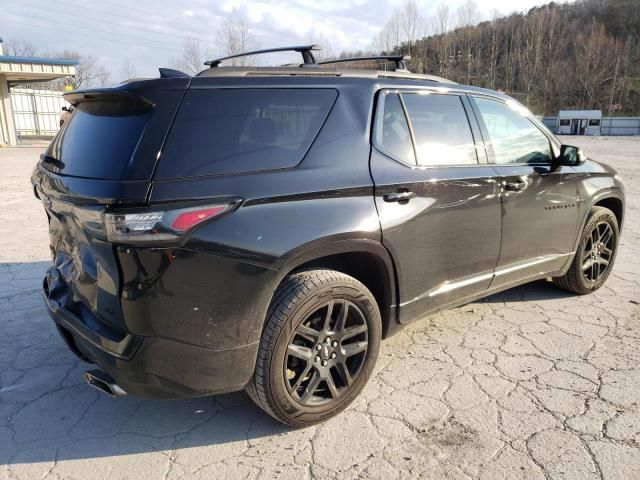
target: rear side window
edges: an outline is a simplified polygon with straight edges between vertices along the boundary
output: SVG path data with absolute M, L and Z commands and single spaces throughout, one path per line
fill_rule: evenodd
M 63 127 L 47 149 L 43 164 L 46 168 L 63 175 L 114 180 L 122 178 L 151 114 L 151 106 L 141 101 L 129 98 L 120 100 L 89 101 L 80 103 L 76 106 L 70 120 Z
M 410 164 L 415 164 L 415 156 L 413 146 L 409 129 L 401 102 L 397 93 L 390 93 L 385 95 L 383 118 L 381 125 L 381 130 L 378 134 L 381 149 L 395 158 Z
M 187 93 L 172 127 L 162 156 L 156 178 L 165 179 L 246 172 L 291 167 L 300 162 L 316 137 L 336 99 L 337 91 L 328 89 L 209 89 L 191 91 Z
M 418 164 L 424 166 L 477 164 L 475 145 L 469 122 L 464 107 L 460 98 L 454 95 L 403 93 L 402 95 L 415 139 Z

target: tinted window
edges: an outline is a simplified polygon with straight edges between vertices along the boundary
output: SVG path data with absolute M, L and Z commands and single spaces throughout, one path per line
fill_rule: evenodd
M 589 126 L 600 126 L 600 120 L 598 119 L 590 119 L 589 122 Z
M 44 166 L 60 174 L 74 176 L 107 179 L 120 179 L 124 173 L 151 113 L 149 106 L 133 99 L 125 100 L 93 101 L 80 103 L 75 109 L 70 121 L 66 123 L 47 149 Z
M 385 94 L 385 100 L 381 132 L 379 132 L 378 142 L 381 148 L 393 157 L 411 164 L 415 164 L 415 157 L 410 133 L 404 112 L 398 94 Z
M 336 90 L 306 89 L 211 89 L 188 92 L 183 101 L 171 131 L 161 159 L 157 178 L 190 177 L 291 167 L 300 162 L 318 133 L 337 96 Z
M 570 121 L 567 119 L 562 119 L 564 120 L 560 120 L 560 126 L 568 126 L 570 125 Z
M 529 163 L 547 163 L 551 161 L 551 152 L 549 139 L 516 107 L 512 108 L 505 103 L 476 97 L 476 102 L 489 134 L 489 142 L 494 154 L 494 162 L 498 164 Z
M 433 94 L 402 94 L 415 138 L 418 164 L 423 165 L 440 165 L 477 164 L 477 159 L 474 141 L 468 120 L 461 100 L 458 96 Z

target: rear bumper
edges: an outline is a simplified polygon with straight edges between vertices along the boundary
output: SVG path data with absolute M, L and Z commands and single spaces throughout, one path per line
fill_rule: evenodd
M 69 311 L 44 296 L 50 316 L 56 324 L 62 337 L 72 351 L 83 360 L 89 359 L 109 374 L 127 393 L 144 398 L 184 398 L 236 391 L 244 388 L 253 374 L 258 348 L 258 342 L 231 348 L 216 350 L 161 338 L 129 335 L 117 339 L 105 337 L 92 329 Z

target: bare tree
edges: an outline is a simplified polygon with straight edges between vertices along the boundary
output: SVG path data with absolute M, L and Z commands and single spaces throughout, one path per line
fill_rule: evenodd
M 432 20 L 433 25 L 432 30 L 436 36 L 435 39 L 435 56 L 436 72 L 440 75 L 444 77 L 448 76 L 448 69 L 450 58 L 449 48 L 450 38 L 447 34 L 451 26 L 451 14 L 448 5 L 443 2 L 438 7 L 435 15 Z
M 433 23 L 434 25 L 433 30 L 435 35 L 442 35 L 448 32 L 451 26 L 451 14 L 448 5 L 443 2 L 438 7 L 435 15 L 433 19 Z
M 400 10 L 396 10 L 393 14 L 387 21 L 384 26 L 374 39 L 373 44 L 374 49 L 381 53 L 392 53 L 393 51 L 402 48 L 403 34 L 402 18 Z
M 35 56 L 37 53 L 37 48 L 33 44 L 28 41 L 24 39 L 20 39 L 16 40 L 10 40 L 3 42 L 3 50 L 5 55 L 16 56 Z
M 473 35 L 474 31 L 473 27 L 479 20 L 480 16 L 477 8 L 477 4 L 472 0 L 466 0 L 466 2 L 459 7 L 457 11 L 458 25 L 462 32 L 461 43 L 462 43 L 461 58 L 466 64 L 466 83 L 470 83 L 473 63 Z
M 418 36 L 421 28 L 424 28 L 424 23 L 422 17 L 414 0 L 408 0 L 398 12 L 398 18 L 399 24 L 402 34 L 402 38 L 408 47 L 408 54 L 411 55 L 411 48 Z
M 198 39 L 188 39 L 183 42 L 182 51 L 180 55 L 172 60 L 171 64 L 177 69 L 189 74 L 194 75 L 203 70 L 205 61 L 210 60 L 212 56 Z
M 53 56 L 53 57 L 77 60 L 78 64 L 75 67 L 76 75 L 52 81 L 47 84 L 48 88 L 59 90 L 64 90 L 68 88 L 77 89 L 85 87 L 100 86 L 105 86 L 111 83 L 111 74 L 105 67 L 100 64 L 96 57 L 89 55 L 83 55 L 75 51 L 66 50 Z
M 134 78 L 137 76 L 137 71 L 135 65 L 128 56 L 123 59 L 122 72 L 123 82 Z
M 98 65 L 95 73 L 93 82 L 98 85 L 103 87 L 111 84 L 111 74 L 104 66 Z
M 318 45 L 321 49 L 313 53 L 317 61 L 323 61 L 332 60 L 336 58 L 332 43 L 329 37 L 322 32 L 310 42 Z
M 489 88 L 494 89 L 496 88 L 497 76 L 500 56 L 502 52 L 500 38 L 500 30 L 498 27 L 498 19 L 501 17 L 498 11 L 494 9 L 491 13 L 492 20 L 490 24 L 490 36 L 488 54 L 488 58 L 486 58 L 486 68 L 488 75 L 488 84 Z
M 600 107 L 603 100 L 601 90 L 602 86 L 612 81 L 617 58 L 612 52 L 619 52 L 623 47 L 607 34 L 603 26 L 597 24 L 594 20 L 587 31 L 578 35 L 576 53 L 576 78 L 581 87 L 579 100 L 581 108 L 593 108 Z
M 250 50 L 254 48 L 255 42 L 253 35 L 251 33 L 247 22 L 242 19 L 227 19 L 221 25 L 217 33 L 218 41 L 223 51 L 226 56 L 236 55 Z M 229 60 L 230 66 L 245 66 L 250 64 L 250 57 L 241 57 Z

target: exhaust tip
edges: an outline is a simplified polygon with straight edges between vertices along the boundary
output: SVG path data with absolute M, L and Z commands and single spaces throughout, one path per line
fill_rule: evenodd
M 110 375 L 103 371 L 95 369 L 85 372 L 84 375 L 85 382 L 89 385 L 113 397 L 122 397 L 127 395 L 127 392 L 120 387 Z

